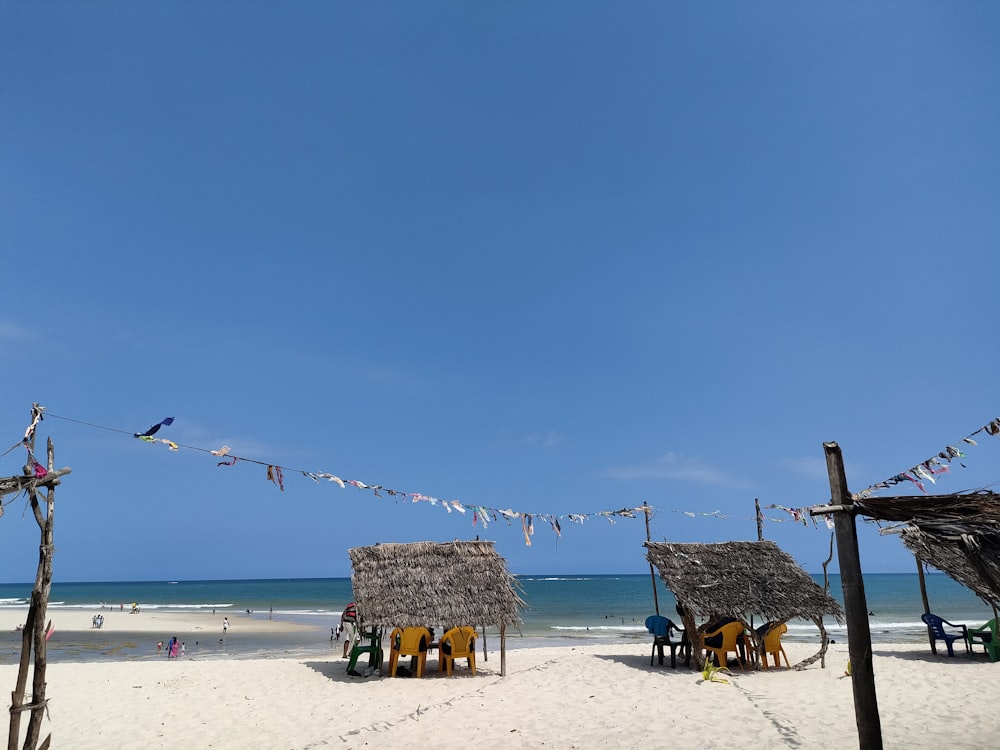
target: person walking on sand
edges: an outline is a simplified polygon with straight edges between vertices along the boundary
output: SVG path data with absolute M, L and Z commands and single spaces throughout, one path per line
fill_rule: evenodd
M 172 640 L 169 657 L 176 659 L 178 656 L 180 641 L 175 637 L 170 640 Z
M 223 624 L 223 631 L 224 635 L 227 634 L 229 628 L 229 624 L 228 617 L 224 617 Z

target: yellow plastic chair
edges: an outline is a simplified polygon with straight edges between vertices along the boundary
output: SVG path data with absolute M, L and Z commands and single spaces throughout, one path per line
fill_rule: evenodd
M 447 631 L 442 637 L 439 643 L 439 672 L 444 670 L 448 676 L 452 675 L 453 664 L 455 659 L 466 658 L 472 675 L 476 675 L 475 654 L 476 632 L 474 628 L 465 626 L 453 628 Z
M 724 667 L 728 664 L 728 652 L 734 652 L 740 669 L 745 669 L 739 650 L 738 643 L 745 630 L 744 622 L 736 621 L 724 625 L 717 629 L 701 634 L 703 650 L 714 655 L 719 666 Z M 709 638 L 721 634 L 722 638 L 721 646 L 708 646 L 705 641 Z
M 765 634 L 763 640 L 763 646 L 761 654 L 761 662 L 764 670 L 768 670 L 768 653 L 772 656 L 775 667 L 781 667 L 781 662 L 780 657 L 784 656 L 786 667 L 790 668 L 790 663 L 781 643 L 781 637 L 787 630 L 787 625 L 783 623 L 773 625 Z
M 431 643 L 431 633 L 426 627 L 410 627 L 408 628 L 395 628 L 390 637 L 390 659 L 389 672 L 391 677 L 395 677 L 397 672 L 398 660 L 400 656 L 411 656 L 416 658 L 416 677 L 422 677 L 425 672 L 428 645 Z

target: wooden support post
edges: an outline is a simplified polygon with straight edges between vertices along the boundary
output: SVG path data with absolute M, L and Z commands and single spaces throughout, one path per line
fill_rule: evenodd
M 46 625 L 46 615 L 53 574 L 52 558 L 54 553 L 53 532 L 55 487 L 60 483 L 60 477 L 70 473 L 70 467 L 54 470 L 54 448 L 51 438 L 47 442 L 47 467 L 42 467 L 34 457 L 35 445 L 35 428 L 42 419 L 44 408 L 35 403 L 32 409 L 32 422 L 24 438 L 31 460 L 25 465 L 22 480 L 23 489 L 27 491 L 31 509 L 41 533 L 38 567 L 22 635 L 22 648 L 16 685 L 11 698 L 8 750 L 16 750 L 20 733 L 21 713 L 30 710 L 23 746 L 24 750 L 46 749 L 52 740 L 50 734 L 39 744 L 42 721 L 46 713 L 46 691 L 47 637 L 51 629 L 51 621 Z M 32 650 L 34 655 L 30 704 L 25 702 L 25 693 Z
M 500 673 L 501 677 L 506 677 L 506 651 L 505 646 L 506 642 L 505 635 L 506 628 L 505 624 L 500 624 L 500 637 L 501 645 L 500 649 L 501 653 L 501 664 Z
M 660 614 L 658 599 L 658 594 L 655 573 L 653 564 L 650 561 L 649 565 L 656 616 Z M 645 522 L 647 542 L 651 541 L 650 530 L 650 508 L 644 502 L 643 507 Z
M 760 508 L 759 499 L 755 497 L 755 512 L 757 531 L 757 535 L 758 541 L 762 541 L 764 539 L 763 534 L 763 517 Z
M 854 501 L 848 490 L 842 455 L 838 444 L 823 443 L 825 453 L 833 505 L 842 505 L 844 509 L 834 514 L 840 572 L 845 604 L 853 693 L 860 750 L 879 750 L 883 747 L 874 678 L 871 638 L 854 515 L 849 510 Z
M 829 594 L 829 582 L 828 565 L 832 560 L 834 552 L 834 539 L 835 533 L 831 531 L 828 557 L 822 564 L 824 580 L 824 593 Z M 829 638 L 822 621 L 822 615 L 819 615 L 817 623 L 821 633 L 821 668 L 825 668 L 825 654 L 827 649 Z
M 922 561 L 919 557 L 915 556 L 918 573 L 918 580 L 925 614 L 930 613 L 929 601 L 927 592 L 925 579 Z M 932 652 L 936 653 L 935 638 L 932 629 L 928 623 L 927 628 L 928 639 Z
M 923 564 L 919 557 L 915 557 L 918 571 L 918 577 L 922 601 L 924 609 L 924 613 L 930 613 L 929 601 L 926 586 Z

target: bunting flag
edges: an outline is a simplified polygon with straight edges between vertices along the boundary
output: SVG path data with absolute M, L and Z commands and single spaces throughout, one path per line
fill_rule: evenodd
M 172 424 L 175 419 L 172 417 L 168 417 L 150 427 L 149 429 L 142 433 L 134 433 L 134 437 L 139 438 L 144 438 L 149 437 L 157 433 L 162 426 L 168 426 Z
M 31 413 L 32 419 L 24 434 L 23 441 L 24 444 L 28 444 L 33 436 L 36 428 L 39 422 L 42 421 L 45 408 L 38 405 L 39 404 L 34 404 Z

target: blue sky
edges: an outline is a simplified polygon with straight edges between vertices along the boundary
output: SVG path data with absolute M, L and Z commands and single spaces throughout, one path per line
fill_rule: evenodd
M 822 442 L 840 443 L 852 491 L 903 472 L 1000 415 L 996 384 L 1000 213 L 1000 6 L 990 3 L 574 2 L 6 3 L 0 9 L 0 239 L 7 268 L 0 314 L 3 449 L 20 441 L 35 400 L 49 408 L 37 434 L 54 439 L 57 465 L 74 469 L 56 494 L 56 581 L 329 576 L 349 575 L 348 547 L 384 542 L 491 538 L 515 573 L 645 572 L 642 519 L 609 521 L 592 514 L 650 503 L 653 538 L 684 542 L 754 539 L 753 502 L 805 507 L 829 499 Z M 308 479 L 305 470 L 474 506 L 563 516 L 561 537 L 540 521 L 528 548 L 519 522 L 472 526 L 471 514 Z M 38 529 L 18 498 L 0 521 L 6 581 L 34 578 Z M 983 436 L 932 490 L 948 492 L 991 486 L 1000 478 L 1000 439 Z M 830 543 L 827 529 L 768 521 L 764 532 L 810 571 L 820 571 Z M 860 543 L 865 570 L 914 572 L 913 560 L 897 540 L 863 524 Z M 169 415 L 177 420 L 156 435 L 187 446 L 176 452 L 131 437 Z M 19 474 L 25 453 L 20 448 L 2 458 L 0 475 Z M 206 452 L 224 445 L 246 460 L 227 468 Z M 267 480 L 264 463 L 284 467 L 284 492 Z

